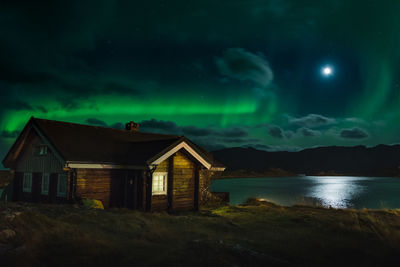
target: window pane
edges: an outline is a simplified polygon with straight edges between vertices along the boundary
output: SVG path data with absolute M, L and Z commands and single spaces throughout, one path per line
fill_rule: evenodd
M 166 175 L 164 174 L 158 174 L 154 173 L 153 176 L 153 181 L 152 188 L 153 194 L 165 194 L 166 192 Z

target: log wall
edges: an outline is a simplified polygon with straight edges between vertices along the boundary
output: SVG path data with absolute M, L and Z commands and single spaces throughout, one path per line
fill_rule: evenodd
M 173 183 L 174 186 L 173 191 L 172 206 L 173 210 L 190 210 L 194 208 L 194 204 L 195 168 L 195 163 L 189 159 L 190 158 L 181 152 L 177 152 L 174 158 L 173 175 L 174 180 Z
M 112 170 L 106 169 L 77 169 L 76 194 L 77 197 L 84 198 L 89 198 L 99 200 L 101 200 L 104 206 L 105 207 L 109 207 L 110 202 L 111 180 L 112 174 Z
M 168 200 L 167 195 L 152 195 L 151 210 L 154 211 L 166 211 L 168 208 Z M 168 172 L 169 164 L 169 163 L 168 159 L 158 165 L 154 172 Z

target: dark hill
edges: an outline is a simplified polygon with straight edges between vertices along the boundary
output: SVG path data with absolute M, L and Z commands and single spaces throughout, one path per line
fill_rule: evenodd
M 296 152 L 270 152 L 258 150 L 251 148 L 230 148 L 214 151 L 213 153 L 215 157 L 226 165 L 228 171 L 243 170 L 262 172 L 272 168 L 278 168 L 296 173 L 301 173 L 313 175 L 320 174 L 364 175 L 369 176 L 400 176 L 400 145 L 379 145 L 374 147 L 368 148 L 364 146 L 357 146 L 351 147 L 335 146 L 312 148 Z

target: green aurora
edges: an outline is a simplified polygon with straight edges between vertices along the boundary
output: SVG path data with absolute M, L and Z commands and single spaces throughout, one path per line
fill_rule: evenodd
M 139 122 L 143 131 L 179 134 L 187 136 L 210 150 L 236 146 L 247 146 L 267 150 L 296 150 L 308 147 L 334 145 L 363 145 L 392 144 L 400 142 L 400 51 L 400 2 L 395 0 L 335 1 L 306 1 L 284 0 L 256 1 L 203 1 L 199 2 L 177 1 L 105 1 L 71 1 L 61 4 L 50 1 L 5 1 L 1 9 L 0 80 L 0 156 L 4 155 L 30 117 L 35 117 L 120 128 L 123 123 L 132 120 Z M 330 77 L 321 76 L 320 69 L 327 64 L 334 66 L 334 74 Z

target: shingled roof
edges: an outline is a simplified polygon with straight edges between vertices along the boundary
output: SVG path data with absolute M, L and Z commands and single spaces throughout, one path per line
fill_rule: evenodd
M 66 163 L 70 162 L 81 163 L 95 163 L 146 166 L 154 160 L 160 157 L 183 142 L 184 142 L 187 149 L 192 150 L 211 166 L 221 167 L 221 164 L 214 161 L 212 155 L 183 136 L 136 132 L 96 126 L 92 126 L 58 121 L 34 118 L 32 117 L 4 160 L 2 165 L 10 165 L 9 155 L 14 150 L 18 151 L 17 147 L 27 133 L 31 128 L 35 129 L 42 137 L 48 141 L 55 151 Z

